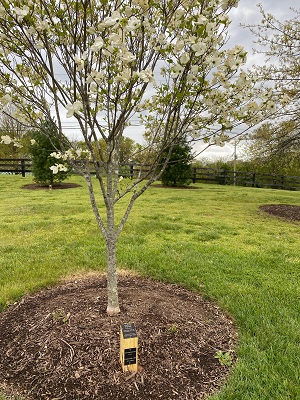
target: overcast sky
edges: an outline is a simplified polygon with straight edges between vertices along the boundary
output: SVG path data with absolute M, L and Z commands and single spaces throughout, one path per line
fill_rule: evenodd
M 240 24 L 259 24 L 261 20 L 261 15 L 256 4 L 260 3 L 265 11 L 275 16 L 278 20 L 283 21 L 295 17 L 295 13 L 290 9 L 292 8 L 300 10 L 300 0 L 263 0 L 255 2 L 255 0 L 240 0 L 238 7 L 233 9 L 230 13 L 230 18 L 232 22 L 230 28 L 230 36 L 229 47 L 233 47 L 236 43 L 242 45 L 248 53 L 247 58 L 247 65 L 262 63 L 263 59 L 261 55 L 253 55 L 252 50 L 254 46 L 253 40 L 254 40 L 253 36 L 249 30 L 240 26 Z M 233 157 L 234 151 L 234 143 L 221 147 L 212 147 L 203 152 L 200 158 L 204 157 L 210 158 Z M 237 149 L 238 156 L 241 156 L 242 147 L 240 144 Z M 198 148 L 203 148 L 200 146 L 195 146 Z
M 232 22 L 230 28 L 230 43 L 235 44 L 235 43 L 243 45 L 248 52 L 248 57 L 249 63 L 253 62 L 258 63 L 257 54 L 254 59 L 252 53 L 252 48 L 254 47 L 253 40 L 253 36 L 249 30 L 240 26 L 242 24 L 248 25 L 255 24 L 259 24 L 261 21 L 261 15 L 257 6 L 258 2 L 251 0 L 239 0 L 239 6 L 231 10 L 230 15 Z M 299 9 L 300 0 L 261 0 L 260 3 L 265 11 L 275 16 L 278 20 L 283 21 L 295 17 L 295 13 L 290 8 Z

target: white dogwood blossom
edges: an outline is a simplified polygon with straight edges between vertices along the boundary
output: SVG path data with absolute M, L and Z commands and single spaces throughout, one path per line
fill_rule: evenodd
M 135 61 L 136 57 L 133 53 L 127 50 L 124 50 L 122 54 L 121 53 L 121 57 L 122 61 L 123 61 L 127 64 L 132 62 Z
M 207 44 L 204 42 L 197 42 L 191 46 L 191 48 L 195 53 L 196 56 L 200 56 L 204 54 L 205 53 L 207 48 Z
M 0 143 L 3 144 L 9 144 L 13 143 L 13 141 L 11 137 L 7 135 L 2 135 L 1 137 L 1 141 Z
M 184 53 L 180 56 L 180 63 L 183 64 L 187 64 L 189 62 L 190 58 L 190 57 L 189 53 L 186 52 Z
M 98 84 L 102 84 L 101 83 L 104 78 L 104 73 L 100 71 L 92 70 L 90 74 L 87 76 L 86 83 L 90 83 L 95 82 Z
M 153 73 L 150 69 L 145 69 L 147 70 L 143 70 L 138 73 L 137 74 L 142 81 L 148 83 L 148 82 L 152 82 L 152 83 L 156 84 L 156 82 Z
M 72 104 L 67 104 L 65 107 L 68 111 L 66 115 L 67 119 L 68 118 L 72 117 L 75 113 L 77 113 L 82 110 L 83 106 L 82 102 L 80 101 L 76 101 Z
M 119 82 L 128 83 L 130 81 L 131 77 L 131 70 L 129 68 L 125 68 L 116 78 L 116 81 Z
M 132 32 L 138 28 L 141 24 L 141 22 L 137 17 L 133 16 L 131 16 L 128 20 L 127 24 L 125 29 L 126 29 L 127 32 Z
M 39 39 L 36 43 L 36 48 L 39 50 L 41 50 L 45 48 L 44 43 L 40 40 Z
M 109 35 L 109 40 L 110 44 L 114 47 L 119 47 L 123 45 L 124 45 L 123 39 L 121 34 L 119 33 L 111 33 L 113 34 Z
M 229 5 L 232 7 L 237 7 L 238 5 L 239 0 L 222 0 L 222 9 L 225 10 L 227 9 Z
M 23 148 L 24 147 L 20 142 L 15 140 L 13 144 L 13 146 L 19 148 Z
M 11 103 L 12 102 L 12 98 L 9 94 L 5 94 L 1 97 L 0 98 L 0 104 L 3 106 L 5 106 Z
M 105 18 L 103 23 L 105 27 L 114 27 L 120 23 L 121 17 L 120 13 L 117 11 L 113 11 L 112 15 L 109 17 L 107 17 Z
M 29 12 L 30 10 L 28 6 L 24 4 L 22 8 L 18 7 L 14 7 L 14 13 L 16 16 L 19 22 L 21 22 L 24 18 Z
M 62 153 L 58 152 L 52 152 L 51 154 L 50 152 L 50 157 L 52 157 L 57 159 L 61 159 L 62 157 Z
M 56 164 L 58 163 L 54 164 L 54 165 L 50 167 L 49 167 L 51 171 L 52 169 L 53 174 L 58 174 L 60 172 L 67 172 L 68 170 L 67 166 L 66 166 L 63 164 Z
M 184 67 L 179 64 L 177 64 L 173 66 L 172 73 L 172 77 L 175 78 L 182 74 L 184 70 Z
M 92 46 L 91 45 L 91 50 L 95 52 L 98 52 L 103 47 L 104 43 L 103 39 L 101 37 L 97 37 L 94 42 Z
M 181 51 L 184 47 L 185 46 L 185 42 L 182 40 L 178 39 L 174 45 L 173 43 L 174 52 L 177 53 L 181 52 Z
M 8 135 L 2 135 L 1 138 L 0 144 L 4 144 L 7 145 L 11 144 L 15 147 L 20 148 L 24 147 L 23 146 L 18 139 L 12 138 Z
M 39 25 L 36 28 L 37 31 L 39 32 L 48 31 L 50 28 L 50 22 L 48 20 L 44 19 L 45 20 L 40 21 Z
M 77 71 L 81 72 L 84 68 L 85 62 L 85 57 L 81 57 L 76 54 L 74 58 L 75 64 L 76 62 Z

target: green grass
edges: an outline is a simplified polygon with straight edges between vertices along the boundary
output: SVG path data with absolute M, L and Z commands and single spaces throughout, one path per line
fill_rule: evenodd
M 299 251 L 300 235 L 300 224 L 277 219 L 259 212 L 258 207 L 263 204 L 283 203 L 300 205 L 300 193 L 286 191 L 198 184 L 198 190 L 189 190 L 150 188 L 136 203 L 129 220 L 120 238 L 118 249 L 118 267 L 136 271 L 143 275 L 166 281 L 178 283 L 215 301 L 232 315 L 239 329 L 238 360 L 227 383 L 220 393 L 214 396 L 212 400 L 296 400 L 300 398 L 300 287 L 299 283 L 300 259 Z M 22 184 L 31 182 L 31 177 L 0 176 L 0 309 L 24 294 L 55 283 L 62 278 L 73 274 L 97 270 L 105 270 L 105 247 L 91 212 L 86 187 L 56 191 L 27 191 L 20 188 Z M 72 177 L 71 182 L 82 182 L 79 177 Z

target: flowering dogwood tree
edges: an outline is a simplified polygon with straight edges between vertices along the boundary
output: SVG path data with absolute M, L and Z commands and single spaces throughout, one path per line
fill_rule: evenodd
M 165 149 L 171 154 L 173 144 L 187 136 L 196 140 L 204 139 L 208 143 L 222 142 L 227 137 L 225 132 L 242 123 L 251 125 L 260 120 L 269 97 L 253 98 L 253 80 L 244 72 L 237 72 L 246 60 L 246 53 L 240 45 L 226 50 L 227 34 L 229 23 L 228 12 L 238 4 L 238 0 L 71 0 L 0 0 L 0 102 L 3 107 L 12 103 L 16 111 L 12 117 L 31 126 L 41 126 L 44 120 L 55 119 L 57 127 L 57 137 L 65 147 L 65 117 L 76 121 L 87 149 L 77 148 L 73 145 L 53 154 L 57 159 L 53 172 L 62 170 L 66 160 L 86 179 L 93 211 L 106 243 L 107 257 L 108 314 L 119 313 L 116 262 L 116 248 L 117 240 L 136 200 L 162 173 L 168 161 Z M 120 145 L 125 129 L 130 129 L 131 122 L 137 119 L 146 132 L 148 140 L 143 159 L 147 162 L 147 154 L 151 157 L 152 165 L 147 173 L 141 173 L 127 185 L 119 185 L 119 159 Z M 118 221 L 115 216 L 115 205 L 121 199 L 128 200 L 123 215 Z M 101 199 L 105 202 L 106 216 L 99 214 L 98 203 Z M 95 182 L 101 187 L 102 197 L 98 199 L 94 190 Z M 98 144 L 100 137 L 106 141 L 106 155 Z M 96 173 L 96 180 L 91 178 L 91 167 Z

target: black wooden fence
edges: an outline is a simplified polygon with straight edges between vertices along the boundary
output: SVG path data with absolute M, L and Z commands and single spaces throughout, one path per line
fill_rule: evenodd
M 295 190 L 300 190 L 300 176 L 295 176 L 272 174 L 268 174 L 257 172 L 253 172 L 225 170 L 219 170 L 208 168 L 195 167 L 193 170 L 193 182 L 217 183 L 224 185 L 232 185 L 254 187 Z
M 5 158 L 1 159 L 0 157 L 0 173 L 23 174 L 22 175 L 24 178 L 26 174 L 27 173 L 31 172 L 31 167 L 32 163 L 31 159 L 21 158 L 11 159 L 13 158 Z
M 208 183 L 214 183 L 224 185 L 232 185 L 254 187 L 295 190 L 300 190 L 300 176 L 294 176 L 271 174 L 266 174 L 258 172 L 252 172 L 225 170 L 219 170 L 210 168 L 198 167 L 193 167 L 191 179 L 192 179 L 193 183 L 201 182 Z M 23 176 L 31 172 L 31 167 L 32 163 L 30 159 L 21 158 L 19 159 L 13 159 L 0 159 L 0 173 L 20 174 Z M 138 164 L 123 164 L 120 168 L 120 176 L 133 178 L 143 169 L 142 173 L 146 174 L 149 167 Z

